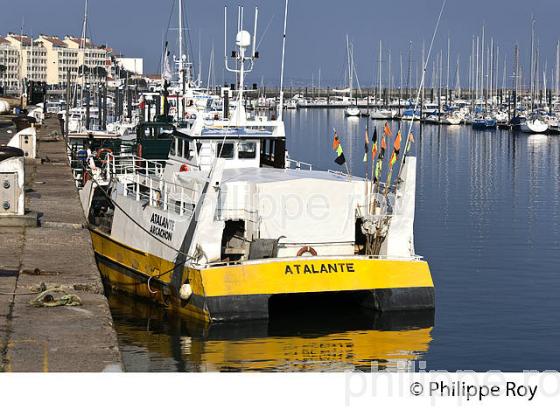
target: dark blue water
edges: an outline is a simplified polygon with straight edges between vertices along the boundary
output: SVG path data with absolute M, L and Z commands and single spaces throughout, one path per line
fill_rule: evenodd
M 416 252 L 428 259 L 436 288 L 436 315 L 372 315 L 364 313 L 334 311 L 280 318 L 266 323 L 205 327 L 166 317 L 158 308 L 142 307 L 120 296 L 110 298 L 127 370 L 194 371 L 217 370 L 320 370 L 367 369 L 371 360 L 390 368 L 405 360 L 426 360 L 427 369 L 484 371 L 494 369 L 509 371 L 558 369 L 560 365 L 560 263 L 560 136 L 515 134 L 508 131 L 474 131 L 468 126 L 420 126 L 414 125 L 416 142 L 411 152 L 418 157 L 418 170 L 415 233 Z M 339 133 L 352 174 L 364 176 L 366 170 L 362 162 L 366 119 L 345 119 L 341 110 L 310 110 L 288 111 L 285 116 L 289 152 L 292 158 L 312 163 L 316 169 L 342 169 L 335 164 L 331 146 L 333 129 Z M 377 126 L 380 132 L 383 124 L 370 122 L 370 128 Z

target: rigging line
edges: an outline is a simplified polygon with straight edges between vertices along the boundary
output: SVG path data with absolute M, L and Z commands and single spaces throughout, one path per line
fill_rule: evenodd
M 169 17 L 166 29 L 163 35 L 162 44 L 164 46 L 164 50 L 161 57 L 160 62 L 160 74 L 163 70 L 163 68 L 164 54 L 166 53 L 165 44 L 168 40 L 167 39 L 171 24 L 171 22 L 173 14 L 175 7 L 176 0 L 173 0 L 171 7 L 170 14 L 169 12 Z
M 259 42 L 257 43 L 256 50 L 258 50 L 267 33 L 270 26 L 275 16 L 274 14 L 273 14 L 268 23 L 261 37 Z
M 447 1 L 448 0 L 443 0 L 434 31 L 431 40 L 430 45 L 425 63 L 423 68 L 421 82 L 416 95 L 415 103 L 407 135 L 405 136 L 406 141 L 403 154 L 399 166 L 399 171 L 396 180 L 396 184 L 400 183 L 399 182 L 402 169 L 408 148 L 410 143 L 409 136 L 412 130 L 413 125 L 420 98 L 421 92 L 424 87 L 425 77 L 426 71 L 430 58 L 434 42 L 438 32 L 439 26 Z
M 175 6 L 177 0 L 174 0 L 172 4 L 170 12 L 167 26 L 165 39 L 167 40 L 167 34 L 169 31 L 171 24 L 172 17 L 174 12 Z

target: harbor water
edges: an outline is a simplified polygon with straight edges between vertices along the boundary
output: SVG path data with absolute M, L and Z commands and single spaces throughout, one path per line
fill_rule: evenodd
M 560 337 L 560 267 L 560 136 L 530 135 L 501 130 L 475 131 L 469 126 L 414 125 L 415 141 L 411 152 L 418 157 L 415 229 L 416 252 L 429 260 L 436 291 L 436 312 L 408 312 L 382 315 L 344 307 L 344 301 L 325 300 L 320 309 L 296 298 L 288 308 L 273 313 L 270 321 L 233 323 L 205 326 L 192 321 L 171 317 L 159 308 L 119 294 L 111 294 L 109 299 L 126 371 L 330 371 L 382 369 L 406 366 L 410 369 L 487 371 L 493 369 L 511 371 L 555 369 L 560 361 L 560 352 L 556 344 Z M 335 154 L 332 150 L 332 130 L 337 129 L 352 175 L 363 176 L 367 168 L 363 162 L 366 118 L 345 118 L 342 110 L 305 109 L 285 112 L 288 147 L 291 158 L 312 163 L 315 169 L 347 171 L 334 163 Z M 370 133 L 376 126 L 381 135 L 384 123 L 370 121 Z M 394 122 L 390 125 L 395 132 L 400 123 Z

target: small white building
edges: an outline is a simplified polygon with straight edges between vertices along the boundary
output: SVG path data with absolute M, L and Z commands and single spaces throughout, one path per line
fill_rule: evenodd
M 119 65 L 124 69 L 130 72 L 134 73 L 138 75 L 143 75 L 143 58 L 135 58 L 121 57 L 117 57 L 116 60 Z

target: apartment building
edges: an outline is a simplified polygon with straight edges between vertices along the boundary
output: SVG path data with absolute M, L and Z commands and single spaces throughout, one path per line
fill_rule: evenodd
M 83 39 L 76 37 L 66 36 L 62 39 L 56 36 L 41 34 L 35 40 L 29 36 L 12 33 L 8 33 L 7 37 L 0 37 L 0 65 L 6 66 L 6 71 L 0 74 L 0 83 L 5 84 L 7 89 L 16 89 L 21 87 L 22 80 L 43 81 L 52 86 L 65 86 L 69 72 L 71 82 L 80 81 L 80 67 L 85 65 L 92 74 L 88 78 L 89 83 L 93 83 L 105 81 L 104 73 L 110 73 L 111 61 L 110 49 L 94 45 L 90 39 Z
M 0 73 L 0 87 L 6 90 L 17 90 L 19 83 L 19 71 L 20 63 L 19 65 L 20 55 L 19 50 L 15 47 L 4 37 L 0 36 L 0 64 L 3 68 Z

